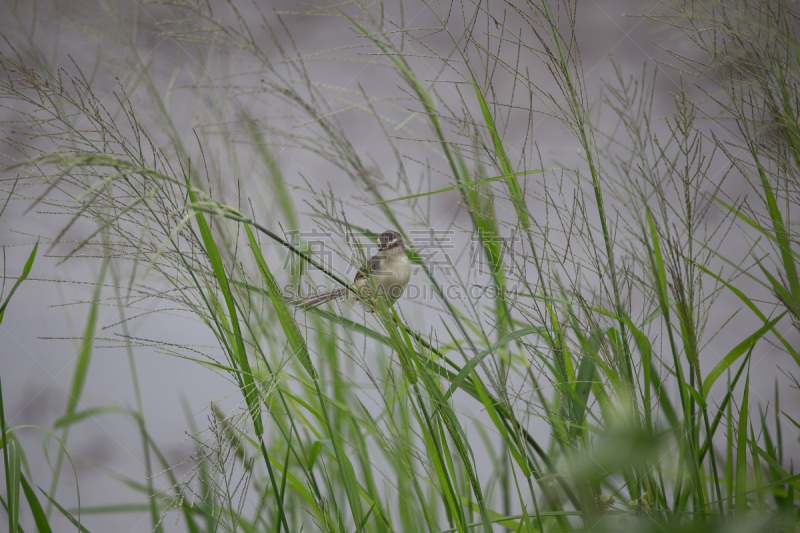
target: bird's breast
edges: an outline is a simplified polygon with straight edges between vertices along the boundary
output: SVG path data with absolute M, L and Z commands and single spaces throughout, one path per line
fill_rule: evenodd
M 385 275 L 380 277 L 378 281 L 383 287 L 383 291 L 390 296 L 390 299 L 394 301 L 398 299 L 402 293 L 410 278 L 411 273 L 410 262 L 404 254 L 399 257 L 388 259 L 383 270 Z
M 395 273 L 395 283 L 405 286 L 410 279 L 411 271 L 410 267 L 410 263 L 407 256 L 403 255 L 395 261 L 396 265 L 393 270 Z

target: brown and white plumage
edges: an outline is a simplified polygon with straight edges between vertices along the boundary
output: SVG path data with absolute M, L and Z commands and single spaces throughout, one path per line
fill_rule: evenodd
M 365 269 L 358 271 L 354 278 L 352 287 L 366 299 L 374 298 L 373 286 L 377 292 L 377 296 L 382 296 L 387 298 L 390 304 L 394 303 L 402 294 L 410 278 L 411 271 L 410 264 L 405 252 L 405 246 L 401 235 L 394 231 L 386 231 L 379 236 L 379 248 L 378 253 L 369 259 Z M 341 288 L 309 295 L 289 301 L 294 305 L 307 309 L 316 307 L 328 301 L 344 297 L 350 300 L 359 300 L 358 296 L 346 288 Z

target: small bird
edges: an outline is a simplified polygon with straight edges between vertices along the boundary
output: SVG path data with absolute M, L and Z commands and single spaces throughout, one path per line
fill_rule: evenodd
M 386 297 L 391 306 L 402 294 L 409 281 L 411 273 L 410 262 L 405 252 L 405 247 L 402 237 L 398 232 L 387 230 L 380 235 L 378 252 L 368 260 L 366 269 L 359 270 L 355 276 L 352 287 L 367 300 L 379 296 Z M 344 286 L 330 291 L 321 292 L 297 298 L 288 302 L 304 309 L 311 309 L 331 300 L 345 297 L 349 300 L 359 300 L 358 296 Z M 373 286 L 377 293 L 373 295 Z M 370 312 L 375 311 L 370 308 Z

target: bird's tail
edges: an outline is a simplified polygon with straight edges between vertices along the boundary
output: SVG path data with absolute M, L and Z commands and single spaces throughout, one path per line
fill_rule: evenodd
M 302 296 L 289 301 L 290 304 L 294 305 L 306 310 L 316 307 L 326 302 L 346 296 L 348 289 L 344 287 L 333 290 Z

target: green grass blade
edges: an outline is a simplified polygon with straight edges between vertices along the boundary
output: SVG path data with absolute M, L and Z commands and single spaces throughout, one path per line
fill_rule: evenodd
M 251 414 L 257 435 L 261 435 L 263 431 L 263 424 L 261 417 L 260 403 L 245 349 L 232 292 L 224 268 L 221 257 L 204 215 L 199 210 L 195 210 L 195 219 L 199 227 L 206 253 L 212 266 L 214 273 L 224 297 L 228 311 L 232 333 L 235 343 L 232 348 L 234 353 L 233 361 L 245 372 L 240 376 L 242 391 Z M 190 189 L 189 193 L 192 204 L 197 203 L 196 195 Z
M 664 309 L 667 305 L 668 298 L 666 274 L 660 245 L 660 241 L 655 223 L 649 210 L 647 214 L 651 235 L 655 265 L 655 272 L 657 279 L 660 301 L 661 299 L 662 314 L 666 315 Z
M 781 414 L 785 417 L 800 431 L 800 423 L 796 421 L 789 415 L 785 412 L 781 411 Z
M 9 531 L 17 531 L 19 520 L 20 492 L 21 474 L 21 451 L 18 441 L 6 433 L 6 437 L 4 440 L 4 457 L 6 464 L 6 487 Z
M 742 355 L 750 349 L 765 333 L 769 331 L 786 315 L 787 311 L 785 311 L 773 320 L 769 322 L 735 347 L 719 362 L 706 378 L 703 384 L 703 396 L 707 397 L 710 390 L 717 378 L 734 362 Z
M 467 188 L 471 188 L 479 185 L 499 180 L 524 175 L 528 175 L 540 173 L 555 169 L 549 168 L 547 169 L 539 169 L 527 171 L 516 172 L 510 175 L 503 175 L 466 182 L 432 191 L 376 202 L 367 205 L 370 206 L 423 197 L 450 191 Z
M 66 416 L 73 415 L 81 397 L 85 383 L 91 358 L 94 338 L 98 320 L 99 310 L 99 302 L 108 264 L 107 261 L 104 261 L 94 289 L 92 303 L 83 336 L 83 342 L 76 363 L 75 372 L 70 389 L 67 405 Z
M 707 452 L 719 425 L 721 423 L 722 417 L 726 415 L 726 408 L 731 402 L 732 394 L 739 380 L 748 364 L 752 354 L 753 347 L 751 347 L 741 364 L 739 369 L 735 375 L 733 381 L 729 381 L 727 385 L 728 389 L 724 398 L 719 407 L 713 423 L 710 428 L 710 436 L 707 435 L 704 443 L 700 450 L 699 455 L 701 462 Z
M 199 226 L 206 253 L 212 265 L 214 273 L 224 297 L 228 310 L 234 343 L 232 347 L 233 353 L 232 362 L 239 365 L 243 372 L 234 374 L 239 382 L 253 422 L 256 434 L 259 440 L 261 452 L 268 470 L 280 519 L 286 533 L 289 533 L 289 527 L 277 482 L 263 439 L 263 423 L 261 419 L 260 396 L 258 389 L 255 384 L 245 348 L 232 291 L 218 250 L 209 227 L 201 210 L 195 209 L 195 218 Z M 194 192 L 190 190 L 189 195 L 193 205 L 198 203 Z M 222 320 L 224 315 L 219 315 Z
M 791 297 L 790 302 L 796 310 L 800 305 L 800 281 L 794 260 L 790 240 L 786 229 L 772 189 L 767 178 L 766 173 L 760 162 L 756 157 L 756 161 L 762 185 L 767 201 L 770 217 L 772 220 L 775 237 L 779 244 L 785 275 L 790 287 Z
M 40 503 L 34 491 L 27 481 L 23 474 L 20 479 L 27 500 L 35 521 L 37 529 L 40 533 L 52 533 L 48 520 Z
M 335 456 L 341 473 L 344 479 L 342 479 L 355 523 L 359 529 L 356 531 L 361 531 L 360 524 L 364 523 L 364 519 L 360 496 L 360 487 L 357 482 L 352 464 L 342 448 L 328 412 L 326 405 L 327 400 L 323 394 L 319 386 L 319 381 L 315 379 L 314 384 L 319 398 L 325 421 L 330 437 L 331 442 L 334 448 Z
M 709 270 L 702 265 L 693 263 L 698 268 L 715 279 L 720 283 L 730 290 L 752 311 L 765 323 L 769 322 L 768 318 L 762 312 L 742 291 Z M 782 335 L 775 328 L 772 333 L 780 340 L 783 345 L 800 365 L 800 355 Z
M 9 435 L 6 426 L 2 390 L 2 386 L 0 383 L 0 435 L 2 439 L 4 462 L 6 477 L 6 486 L 8 513 L 9 532 L 17 532 L 19 517 L 20 491 L 20 485 L 23 481 L 21 474 L 21 452 L 18 442 Z M 38 248 L 38 239 L 24 266 L 21 274 L 16 281 L 0 307 L 0 322 L 1 324 L 6 310 L 12 297 L 17 289 L 30 273 Z
M 26 279 L 32 267 L 38 247 L 39 242 L 37 239 L 37 242 L 28 258 L 21 274 L 18 278 L 0 307 L 0 323 L 2 323 L 4 313 L 13 295 L 22 282 Z
M 706 402 L 704 396 L 696 389 L 690 385 L 686 383 L 686 387 L 688 391 L 692 396 L 701 408 L 706 408 Z
M 288 188 L 279 164 L 277 156 L 273 154 L 271 149 L 263 134 L 261 127 L 258 123 L 250 114 L 247 108 L 243 108 L 243 112 L 245 116 L 244 121 L 260 157 L 272 180 L 272 184 L 276 192 L 277 200 L 276 205 L 280 207 L 287 218 L 289 228 L 294 229 L 300 228 L 299 226 L 292 196 Z
M 735 511 L 737 516 L 743 517 L 747 516 L 747 441 L 748 419 L 749 383 L 749 372 L 745 384 L 745 388 L 739 415 L 736 463 L 735 488 Z
M 374 502 L 372 505 L 366 513 L 362 522 L 359 526 L 356 531 L 359 531 L 364 529 L 369 518 L 376 505 Z
M 84 507 L 81 508 L 81 514 L 84 515 L 118 514 L 119 513 L 136 513 L 138 514 L 148 512 L 150 511 L 150 504 L 131 504 L 121 503 L 119 504 L 112 504 L 100 506 Z M 76 509 L 67 509 L 71 513 L 76 512 Z
M 526 232 L 530 232 L 530 221 L 523 193 L 516 176 L 510 159 L 508 155 L 484 94 L 478 84 L 477 79 L 464 51 L 448 29 L 447 24 L 429 4 L 424 2 L 430 11 L 435 15 L 450 38 L 468 70 L 474 91 L 480 105 L 485 124 L 489 131 L 494 151 L 494 156 L 498 159 L 506 181 L 517 216 Z
M 19 455 L 12 448 L 13 441 L 6 425 L 3 399 L 2 382 L 0 379 L 0 437 L 2 437 L 2 443 L 4 468 L 6 474 L 5 478 L 9 531 L 14 533 L 17 529 L 18 521 L 18 512 L 19 506 L 18 497 L 19 485 L 14 479 L 14 471 L 19 479 L 20 467 Z
M 94 288 L 91 305 L 83 336 L 83 341 L 77 359 L 68 398 L 65 417 L 73 416 L 81 398 L 87 375 L 92 354 L 95 333 L 99 316 L 100 298 L 108 266 L 109 259 L 105 258 L 103 262 Z M 53 502 L 51 496 L 55 494 L 63 461 L 66 444 L 69 434 L 69 426 L 65 426 L 62 436 L 62 446 L 59 450 L 56 460 L 48 496 L 48 501 Z M 47 514 L 52 510 L 52 503 L 48 503 Z
M 56 429 L 72 425 L 86 419 L 105 414 L 116 413 L 133 414 L 130 410 L 122 407 L 114 406 L 98 406 L 74 413 L 70 415 L 61 417 L 53 424 L 53 428 Z
M 519 330 L 505 336 L 496 342 L 490 347 L 482 351 L 471 359 L 462 368 L 444 395 L 444 400 L 447 400 L 464 381 L 477 365 L 487 356 L 491 354 L 496 350 L 512 341 L 529 334 L 546 332 L 548 328 L 542 327 L 532 327 Z
M 57 509 L 78 529 L 80 533 L 89 533 L 89 531 L 81 524 L 79 520 L 75 519 L 68 511 L 57 502 L 53 498 L 40 488 L 40 490 Z
M 792 250 L 790 241 L 787 237 L 785 226 L 774 196 L 763 169 L 759 163 L 759 172 L 767 201 L 769 213 L 773 224 L 772 232 L 734 207 L 719 199 L 715 198 L 719 203 L 746 223 L 779 245 L 784 271 L 790 288 L 788 301 L 796 308 L 800 307 L 800 284 L 794 259 L 798 257 L 797 253 Z
M 259 268 L 282 327 L 293 351 L 306 371 L 314 381 L 320 379 L 312 363 L 305 340 L 293 315 L 282 295 L 280 288 L 272 275 L 249 226 L 245 225 L 246 231 L 253 254 L 258 264 Z
M 322 449 L 323 446 L 326 446 L 333 455 L 335 453 L 330 439 L 323 439 L 315 441 L 313 445 L 310 453 L 308 459 L 308 463 L 307 467 L 309 470 L 313 468 L 317 457 Z
M 763 449 L 751 438 L 748 442 L 755 453 L 753 454 L 759 456 L 765 460 L 770 466 L 774 470 L 779 473 L 781 477 L 770 483 L 770 484 L 779 483 L 777 484 L 787 483 L 793 486 L 796 490 L 800 491 L 800 482 L 796 479 L 791 479 L 794 477 L 769 453 Z M 758 461 L 758 457 L 754 457 L 754 461 Z
M 663 310 L 661 306 L 656 309 L 642 321 L 640 327 L 643 327 L 647 325 L 658 318 L 663 315 Z M 677 303 L 674 299 L 668 298 L 667 301 L 667 308 L 671 309 L 671 308 L 675 307 Z

